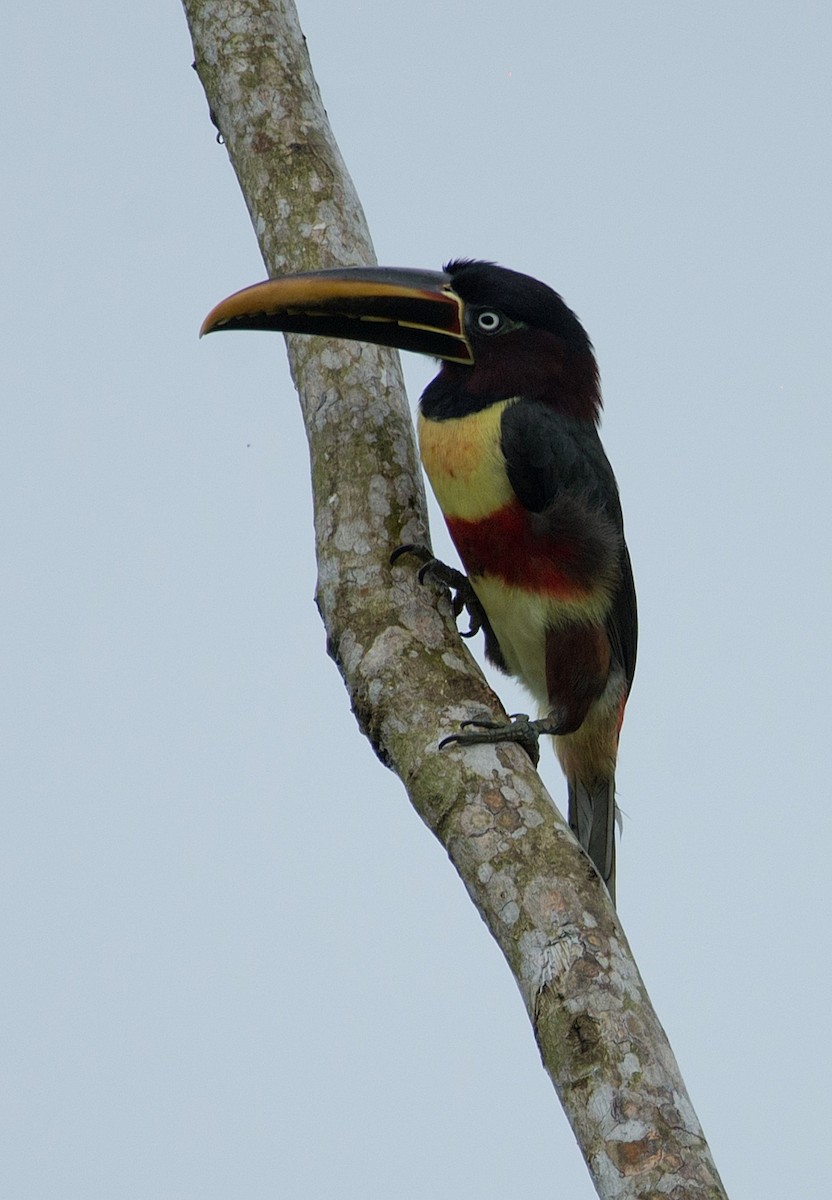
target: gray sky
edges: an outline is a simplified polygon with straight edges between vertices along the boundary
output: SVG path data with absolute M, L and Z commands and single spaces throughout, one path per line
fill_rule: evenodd
M 444 856 L 358 733 L 312 602 L 315 575 L 305 440 L 279 337 L 250 334 L 196 341 L 201 317 L 223 296 L 264 273 L 225 150 L 215 142 L 177 3 L 89 3 L 11 8 L 0 52 L 4 126 L 2 342 L 2 826 L 0 884 L 0 1193 L 11 1200 L 209 1200 L 240 1196 L 448 1198 L 518 1194 L 588 1200 L 595 1194 L 537 1054 L 513 980 Z M 458 254 L 491 258 L 549 281 L 581 316 L 598 349 L 606 403 L 603 437 L 620 482 L 641 607 L 641 658 L 622 740 L 618 792 L 627 817 L 619 857 L 619 912 L 732 1197 L 825 1199 L 829 1075 L 830 599 L 830 7 L 823 3 L 562 4 L 302 2 L 301 15 L 327 109 L 367 211 L 380 262 L 431 268 Z M 551 751 L 542 770 L 559 805 L 565 789 Z M 406 361 L 413 403 L 432 365 Z M 524 697 L 500 679 L 499 695 L 515 710 Z

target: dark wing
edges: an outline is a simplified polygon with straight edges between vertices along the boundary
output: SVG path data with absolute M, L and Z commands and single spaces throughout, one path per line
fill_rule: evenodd
M 589 584 L 602 573 L 612 574 L 616 580 L 606 624 L 612 650 L 631 684 L 635 668 L 637 640 L 637 610 L 631 565 L 624 538 L 622 515 L 616 481 L 594 425 L 558 414 L 540 402 L 521 399 L 505 408 L 501 424 L 501 447 L 510 484 L 522 506 L 540 517 L 541 526 L 551 533 L 553 544 L 571 539 L 578 554 L 573 563 L 577 580 Z
M 607 618 L 607 628 L 613 653 L 623 666 L 629 690 L 632 685 L 636 665 L 638 630 L 636 594 L 630 558 L 626 543 L 622 543 L 623 551 L 621 567 L 622 571 L 621 579 L 613 599 L 611 610 Z

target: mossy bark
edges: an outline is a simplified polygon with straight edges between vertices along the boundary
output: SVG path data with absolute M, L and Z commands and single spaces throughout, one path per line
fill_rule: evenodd
M 572 837 L 522 750 L 512 745 L 436 751 L 439 740 L 473 715 L 502 716 L 502 709 L 457 635 L 447 600 L 416 584 L 412 563 L 389 566 L 389 553 L 402 542 L 427 542 L 427 519 L 410 415 L 396 354 L 382 348 L 291 336 L 286 341 L 310 445 L 319 572 L 317 598 L 331 653 L 343 674 L 357 719 L 380 759 L 400 776 L 416 809 L 444 846 L 517 979 L 543 1058 L 602 1197 L 725 1197 L 673 1056 L 604 888 Z M 292 0 L 184 0 L 198 72 L 244 194 L 269 274 L 375 261 L 362 209 L 329 128 Z

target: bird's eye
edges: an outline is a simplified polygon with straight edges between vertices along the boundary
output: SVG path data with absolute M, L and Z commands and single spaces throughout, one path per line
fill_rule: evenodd
M 494 310 L 482 309 L 476 315 L 475 321 L 478 332 L 489 334 L 494 334 L 499 332 L 505 325 L 505 320 L 501 313 Z

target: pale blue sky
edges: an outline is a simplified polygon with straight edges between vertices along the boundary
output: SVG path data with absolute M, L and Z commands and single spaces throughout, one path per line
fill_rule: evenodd
M 2 838 L 0 842 L 0 1193 L 11 1200 L 256 1200 L 280 1196 L 454 1200 L 519 1194 L 589 1200 L 595 1194 L 545 1074 L 512 979 L 444 856 L 358 733 L 312 602 L 315 576 L 305 441 L 279 338 L 254 334 L 197 341 L 199 322 L 216 300 L 264 275 L 248 217 L 195 76 L 184 17 L 174 0 L 119 7 L 94 0 L 82 6 L 14 6 L 0 48 L 4 127 L 2 342 Z M 825 1200 L 828 1085 L 830 777 L 830 366 L 832 16 L 822 3 L 560 4 L 372 1 L 299 7 L 325 103 L 367 211 L 381 262 L 433 268 L 452 255 L 484 256 L 544 278 L 578 311 L 597 347 L 605 393 L 604 439 L 621 487 L 642 615 L 640 662 L 623 737 L 618 789 L 626 820 L 619 856 L 619 911 L 732 1198 Z M 565 792 L 553 755 L 544 751 L 543 773 L 559 805 Z M 432 366 L 406 360 L 413 403 Z M 515 710 L 523 696 L 500 680 L 499 695 Z

